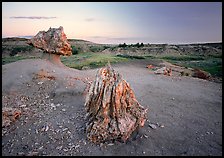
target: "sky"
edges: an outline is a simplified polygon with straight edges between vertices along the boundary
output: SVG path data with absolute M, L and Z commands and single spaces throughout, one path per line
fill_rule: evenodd
M 39 31 L 46 31 L 50 28 L 56 28 L 63 26 L 67 38 L 72 39 L 81 39 L 104 44 L 135 43 L 139 42 L 148 43 L 184 44 L 191 43 L 218 42 L 222 42 L 222 2 L 2 2 L 2 37 L 32 36 L 36 35 Z

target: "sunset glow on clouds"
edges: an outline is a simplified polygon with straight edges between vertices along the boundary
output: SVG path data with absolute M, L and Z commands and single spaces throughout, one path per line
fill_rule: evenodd
M 157 3 L 153 2 L 122 2 L 82 2 L 14 2 L 2 2 L 2 37 L 27 36 L 31 36 L 35 35 L 40 31 L 47 31 L 50 27 L 54 28 L 55 27 L 63 26 L 66 35 L 69 38 L 89 40 L 98 43 L 135 43 L 139 42 L 150 43 L 184 43 L 207 42 L 222 42 L 222 2 L 202 2 L 198 3 L 188 2 L 182 3 L 184 2 L 161 2 Z

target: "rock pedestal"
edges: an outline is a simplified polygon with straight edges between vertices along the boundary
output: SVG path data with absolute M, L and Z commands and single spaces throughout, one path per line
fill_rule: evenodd
M 89 140 L 95 143 L 99 143 L 111 140 L 119 140 L 126 141 L 135 130 L 139 127 L 143 127 L 146 120 L 147 115 L 147 109 L 140 105 L 136 99 L 133 91 L 130 86 L 126 81 L 122 79 L 120 74 L 116 73 L 109 64 L 107 67 L 102 68 L 97 72 L 95 80 L 92 84 L 87 95 L 85 104 L 85 108 L 87 112 L 86 118 L 87 122 L 86 126 L 87 136 Z
M 60 28 L 50 28 L 47 32 L 43 31 L 39 31 L 37 35 L 36 35 L 27 42 L 28 44 L 33 46 L 44 51 L 43 54 L 43 58 L 46 59 L 47 59 L 56 64 L 62 64 L 60 59 L 60 55 L 67 56 L 73 55 L 72 54 L 72 49 L 70 44 L 69 43 L 65 34 L 62 26 L 58 27 Z

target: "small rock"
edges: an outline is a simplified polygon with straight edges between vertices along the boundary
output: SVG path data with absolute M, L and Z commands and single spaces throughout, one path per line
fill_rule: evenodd
M 58 150 L 61 150 L 63 146 L 59 146 L 55 148 Z
M 43 146 L 42 146 L 37 149 L 39 150 L 43 149 Z
M 67 109 L 62 109 L 63 112 L 67 111 L 65 110 Z
M 38 82 L 38 86 L 39 85 L 43 84 L 43 82 Z
M 76 150 L 76 148 L 80 147 L 80 145 L 76 145 L 75 148 Z
M 145 151 L 143 151 L 143 154 L 145 154 Z
M 164 128 L 164 125 L 159 126 L 162 128 Z
M 62 130 L 63 132 L 69 129 L 67 128 L 66 128 Z
M 20 156 L 24 156 L 26 154 L 23 152 L 19 152 L 18 155 Z
M 46 126 L 45 131 L 48 131 L 49 127 L 50 126 Z
M 69 150 L 66 148 L 64 148 L 63 151 L 67 152 Z
M 148 138 L 148 136 L 146 135 L 143 136 L 146 138 Z
M 72 133 L 69 131 L 66 132 L 70 135 Z
M 38 145 L 39 143 L 36 142 L 34 145 Z
M 30 152 L 25 156 L 37 156 L 39 152 Z
M 51 102 L 50 106 L 52 107 L 56 107 L 53 102 L 52 104 Z
M 19 106 L 22 108 L 26 107 L 26 105 L 24 104 Z
M 149 124 L 149 127 L 153 128 L 151 129 L 156 129 L 157 128 L 156 125 L 152 124 Z
M 109 143 L 108 146 L 110 146 L 114 145 L 114 143 Z

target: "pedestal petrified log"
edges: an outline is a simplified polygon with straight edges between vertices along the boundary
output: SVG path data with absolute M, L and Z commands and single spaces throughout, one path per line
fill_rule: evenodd
M 119 140 L 126 141 L 130 137 L 131 133 L 139 127 L 145 126 L 144 125 L 146 118 L 147 109 L 140 105 L 136 99 L 133 91 L 130 86 L 126 81 L 122 79 L 120 74 L 115 72 L 109 65 L 97 71 L 95 80 L 92 84 L 87 95 L 85 104 L 85 108 L 87 112 L 86 118 L 87 120 L 86 128 L 87 134 L 88 139 L 93 142 L 96 143 L 104 142 L 110 140 Z
M 28 44 L 33 46 L 44 51 L 43 54 L 42 58 L 45 59 L 47 59 L 53 63 L 59 65 L 63 65 L 61 62 L 60 55 L 67 56 L 73 55 L 72 54 L 72 48 L 70 44 L 67 39 L 66 34 L 65 36 L 64 30 L 62 26 L 58 27 L 60 28 L 50 28 L 47 32 L 43 31 L 39 31 L 38 34 L 33 37 L 29 40 L 27 42 Z

